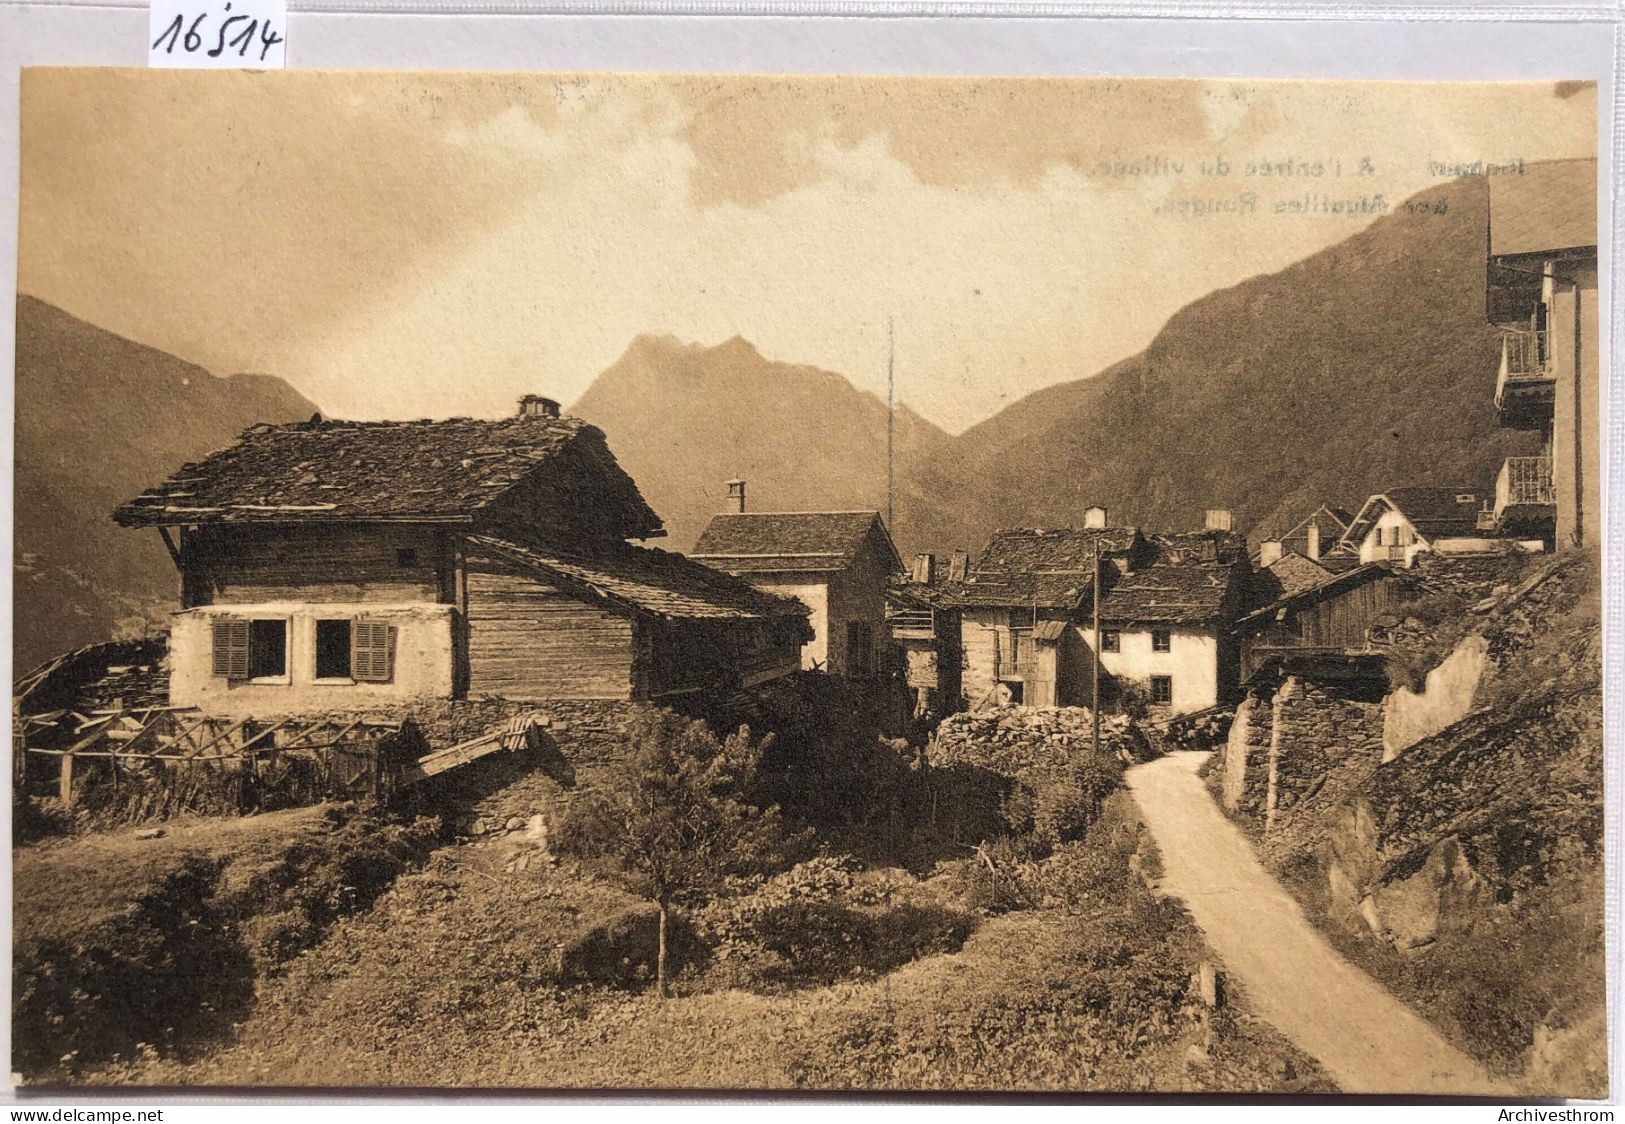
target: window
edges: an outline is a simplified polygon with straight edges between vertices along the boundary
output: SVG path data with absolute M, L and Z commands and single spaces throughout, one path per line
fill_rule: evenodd
M 247 679 L 249 671 L 249 622 L 245 620 L 215 620 L 212 624 L 212 674 L 217 677 L 239 680 Z
M 397 566 L 401 568 L 415 568 L 418 564 L 418 551 L 414 548 L 401 548 L 396 551 Z
M 352 626 L 349 620 L 334 619 L 315 621 L 315 678 L 320 679 L 350 679 L 352 664 Z
M 287 675 L 288 623 L 285 619 L 255 619 L 248 622 L 248 679 L 279 678 Z
M 1152 676 L 1150 682 L 1151 704 L 1171 704 L 1172 698 L 1172 679 L 1168 676 Z
M 851 677 L 867 677 L 873 674 L 873 649 L 872 630 L 869 622 L 849 621 L 847 625 L 847 674 Z
M 1171 631 L 1164 629 L 1154 629 L 1151 634 L 1152 638 L 1152 648 L 1154 652 L 1171 652 Z
M 358 620 L 351 624 L 351 677 L 357 681 L 386 682 L 393 678 L 393 663 L 396 629 L 392 626 L 377 622 Z
M 1105 652 L 1120 652 L 1120 633 L 1116 630 L 1102 630 L 1101 635 L 1101 650 Z
M 1375 533 L 1375 545 L 1380 546 L 1384 545 L 1383 532 L 1383 528 L 1377 527 Z

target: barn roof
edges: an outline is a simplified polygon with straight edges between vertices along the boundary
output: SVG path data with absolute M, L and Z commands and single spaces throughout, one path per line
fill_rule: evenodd
M 1357 566 L 1341 573 L 1330 575 L 1318 584 L 1287 593 L 1273 601 L 1250 612 L 1241 618 L 1239 625 L 1261 622 L 1283 609 L 1309 604 L 1370 580 L 1396 578 L 1395 572 L 1383 563 L 1374 562 Z
M 468 541 L 514 564 L 542 574 L 585 596 L 651 615 L 674 619 L 779 619 L 809 616 L 808 607 L 796 599 L 764 593 L 745 582 L 674 553 L 622 543 L 608 544 L 589 552 L 566 554 L 548 546 L 485 535 L 471 535 Z
M 249 427 L 235 444 L 198 462 L 182 465 L 170 479 L 115 510 L 114 519 L 127 527 L 208 523 L 364 520 L 475 522 L 477 514 L 514 500 L 519 521 L 588 523 L 618 538 L 644 538 L 663 534 L 661 522 L 609 450 L 601 431 L 578 418 L 542 417 L 395 422 L 323 421 L 319 416 L 307 422 Z
M 1498 174 L 1490 177 L 1489 239 L 1492 258 L 1596 247 L 1598 242 L 1597 199 L 1597 161 L 1593 158 L 1543 161 L 1525 165 L 1522 174 Z
M 1135 528 L 1012 529 L 995 532 L 967 580 L 951 587 L 956 600 L 967 606 L 997 607 L 1001 606 L 1067 609 L 1076 607 L 1091 587 L 1096 543 L 1103 558 L 1132 555 L 1145 541 Z
M 899 572 L 903 567 L 878 511 L 851 511 L 843 512 L 729 513 L 715 515 L 689 556 L 733 573 L 798 572 L 837 572 L 851 566 L 867 542 L 880 542 L 888 569 Z

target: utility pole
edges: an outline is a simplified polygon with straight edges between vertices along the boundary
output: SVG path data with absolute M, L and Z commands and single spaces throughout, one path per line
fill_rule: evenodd
M 1100 537 L 1097 533 L 1093 543 L 1093 583 L 1092 595 L 1093 623 L 1093 661 L 1091 717 L 1092 723 L 1092 742 L 1095 758 L 1099 757 L 1101 723 L 1100 716 L 1101 632 L 1100 609 L 1101 592 Z

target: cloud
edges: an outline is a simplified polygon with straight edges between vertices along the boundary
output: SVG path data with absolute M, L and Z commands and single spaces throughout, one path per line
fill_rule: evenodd
M 359 418 L 502 413 L 522 390 L 570 400 L 640 332 L 664 332 L 706 343 L 744 334 L 770 356 L 837 369 L 868 389 L 883 390 L 887 319 L 895 321 L 900 398 L 956 429 L 1045 384 L 1089 375 L 1142 347 L 1177 308 L 1211 290 L 1288 264 L 1356 231 L 1368 218 L 1272 222 L 1256 213 L 1214 213 L 1198 220 L 1170 204 L 1268 190 L 1242 180 L 1245 161 L 1374 157 L 1377 172 L 1360 187 L 1397 201 L 1429 184 L 1428 159 L 1594 154 L 1596 93 L 1554 98 L 1553 86 L 1142 82 L 1107 80 L 808 79 L 284 72 L 251 76 L 140 71 L 30 72 L 24 81 L 22 287 L 105 326 L 221 370 L 266 370 L 289 378 L 330 412 Z M 1222 154 L 1232 175 L 1201 174 Z

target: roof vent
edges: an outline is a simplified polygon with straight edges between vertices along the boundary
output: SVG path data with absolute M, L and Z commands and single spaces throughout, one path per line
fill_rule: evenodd
M 1108 527 L 1108 508 L 1096 505 L 1086 509 L 1084 513 L 1084 528 L 1089 529 L 1096 529 Z
M 948 572 L 948 579 L 953 582 L 964 582 L 968 576 L 968 553 L 963 550 L 955 550 L 951 556 Z
M 728 506 L 725 510 L 729 513 L 743 514 L 746 510 L 746 482 L 740 478 L 726 482 L 728 497 Z
M 910 579 L 917 584 L 934 585 L 936 578 L 936 556 L 931 553 L 920 553 L 915 556 Z
M 1227 532 L 1231 530 L 1232 524 L 1231 512 L 1227 509 L 1210 509 L 1205 512 L 1205 530 L 1212 531 Z
M 1283 543 L 1278 540 L 1270 540 L 1262 543 L 1260 547 L 1259 562 L 1260 567 L 1268 567 L 1279 561 L 1283 554 Z
M 555 400 L 535 394 L 526 394 L 519 399 L 518 416 L 522 418 L 560 418 L 560 403 Z

